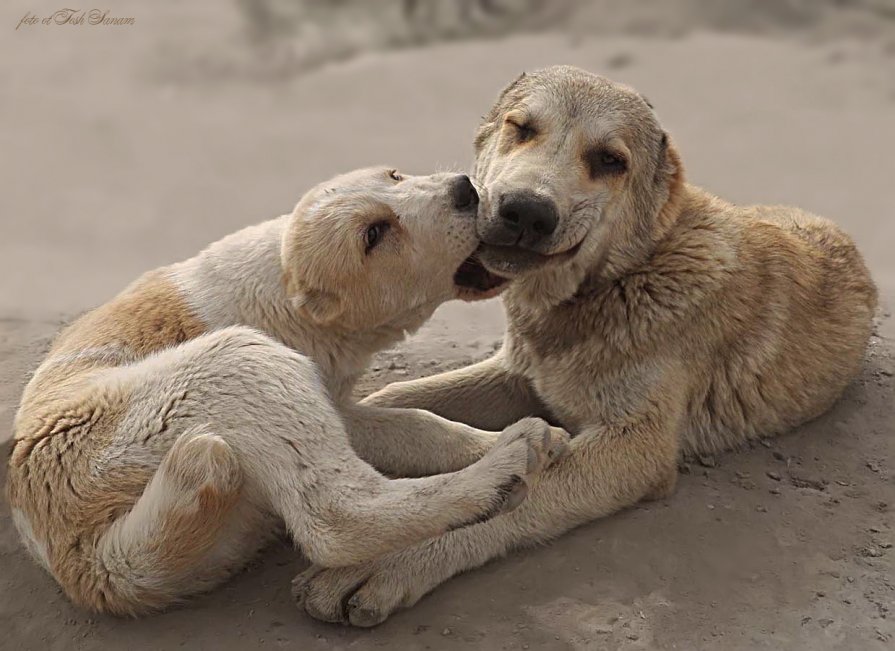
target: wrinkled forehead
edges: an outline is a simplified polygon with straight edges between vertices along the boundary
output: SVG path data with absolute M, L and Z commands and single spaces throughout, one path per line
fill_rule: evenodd
M 595 75 L 587 75 L 586 77 L 533 79 L 514 104 L 507 107 L 508 114 L 518 109 L 526 117 L 549 132 L 562 133 L 576 131 L 591 140 L 601 140 L 617 137 L 627 138 L 655 124 L 655 117 L 650 107 L 639 93 L 628 87 Z
M 325 217 L 342 217 L 369 209 L 372 204 L 384 204 L 388 202 L 391 185 L 387 176 L 392 168 L 378 167 L 358 170 L 343 174 L 321 183 L 305 194 L 296 208 L 296 213 L 306 219 L 319 219 Z

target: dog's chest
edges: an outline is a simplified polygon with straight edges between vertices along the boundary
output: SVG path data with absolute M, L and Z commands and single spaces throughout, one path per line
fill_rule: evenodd
M 618 363 L 601 340 L 588 337 L 573 341 L 568 332 L 545 340 L 540 335 L 533 337 L 511 329 L 510 359 L 514 368 L 520 370 L 531 382 L 539 396 L 568 430 L 576 431 L 581 424 L 592 421 L 600 415 L 604 407 L 603 390 L 609 384 L 614 383 L 621 373 Z
M 508 353 L 513 366 L 529 378 L 540 397 L 564 426 L 573 431 L 584 425 L 613 420 L 620 417 L 637 402 L 638 385 L 647 385 L 663 355 L 657 355 L 656 342 L 662 340 L 652 331 L 657 324 L 643 322 L 636 313 L 628 311 L 616 292 L 610 291 L 605 294 L 589 297 L 587 301 L 573 301 L 536 316 L 508 306 Z

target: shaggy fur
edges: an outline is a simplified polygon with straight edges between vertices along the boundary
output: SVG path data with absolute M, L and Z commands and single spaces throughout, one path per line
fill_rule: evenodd
M 80 318 L 61 333 L 26 388 L 16 419 L 7 490 L 13 517 L 27 547 L 73 601 L 92 610 L 132 615 L 160 609 L 216 585 L 242 565 L 283 526 L 312 562 L 328 567 L 358 563 L 514 508 L 525 498 L 526 486 L 565 446 L 566 434 L 537 419 L 525 419 L 498 436 L 416 410 L 390 410 L 353 404 L 349 392 L 373 353 L 419 327 L 439 303 L 472 290 L 455 287 L 453 273 L 478 245 L 474 227 L 476 208 L 468 178 L 449 175 L 402 177 L 392 170 L 372 168 L 334 179 L 308 193 L 291 214 L 230 235 L 188 261 L 148 273 L 110 302 Z M 383 471 L 404 476 L 449 473 L 421 479 L 388 479 L 358 457 L 355 450 Z M 458 182 L 465 188 L 462 207 L 454 197 Z M 371 247 L 370 226 L 382 237 Z
M 575 68 L 557 67 L 522 76 L 503 91 L 476 136 L 476 173 L 489 189 L 493 208 L 480 214 L 478 228 L 485 244 L 479 256 L 490 270 L 517 278 L 503 295 L 508 324 L 503 349 L 491 359 L 463 369 L 417 381 L 393 384 L 364 401 L 368 405 L 421 408 L 480 427 L 497 428 L 527 414 L 549 415 L 574 434 L 570 454 L 538 479 L 525 505 L 513 514 L 356 567 L 308 574 L 302 593 L 307 611 L 362 626 L 379 623 L 397 608 L 409 606 L 446 579 L 516 548 L 551 539 L 576 526 L 647 498 L 668 495 L 674 488 L 681 452 L 712 452 L 782 432 L 819 415 L 832 404 L 859 369 L 871 329 L 877 291 L 851 239 L 829 221 L 794 208 L 733 205 L 685 182 L 679 155 L 648 104 L 636 91 Z M 500 203 L 519 190 L 532 193 L 559 216 L 555 230 L 522 230 L 507 222 Z

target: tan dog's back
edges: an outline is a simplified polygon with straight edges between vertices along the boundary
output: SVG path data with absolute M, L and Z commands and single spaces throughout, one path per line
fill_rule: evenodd
M 735 262 L 719 270 L 726 275 L 718 301 L 709 301 L 693 324 L 691 336 L 685 336 L 684 350 L 703 351 L 706 373 L 692 373 L 686 382 L 692 383 L 690 404 L 695 405 L 682 443 L 695 452 L 711 452 L 737 445 L 746 439 L 779 433 L 811 419 L 828 409 L 859 369 L 869 336 L 876 303 L 876 289 L 862 258 L 851 239 L 831 222 L 796 208 L 781 206 L 734 207 L 712 197 L 707 203 L 697 198 L 697 221 L 714 221 L 725 234 L 725 246 L 736 256 Z M 711 273 L 712 263 L 695 266 L 694 273 Z M 700 197 L 704 192 L 689 185 L 688 190 Z M 680 219 L 689 219 L 686 209 Z M 721 210 L 705 210 L 708 205 Z M 684 244 L 672 241 L 671 247 Z

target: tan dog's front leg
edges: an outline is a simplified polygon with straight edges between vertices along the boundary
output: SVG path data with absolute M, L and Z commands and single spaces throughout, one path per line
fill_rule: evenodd
M 531 488 L 528 499 L 516 511 L 476 526 L 454 531 L 416 547 L 393 554 L 368 564 L 328 570 L 313 568 L 295 579 L 294 593 L 299 604 L 313 617 L 327 621 L 349 622 L 358 626 L 372 626 L 381 622 L 397 609 L 411 606 L 432 589 L 456 574 L 479 566 L 511 550 L 551 539 L 583 523 L 609 514 L 634 503 L 669 481 L 676 469 L 678 438 L 672 423 L 664 419 L 630 418 L 631 425 L 615 428 L 597 427 L 572 440 L 570 453 L 545 471 Z
M 451 421 L 429 412 L 418 409 L 377 407 L 362 404 L 345 406 L 341 412 L 350 436 L 351 444 L 358 456 L 382 472 L 394 477 L 418 477 L 451 472 L 464 468 L 480 459 L 496 442 L 500 433 L 480 430 L 461 423 Z
M 424 409 L 447 419 L 487 430 L 500 430 L 524 417 L 533 416 L 548 417 L 547 410 L 535 393 L 528 380 L 516 373 L 509 371 L 502 352 L 489 359 L 467 367 L 417 380 L 393 383 L 365 398 L 360 404 L 381 407 L 398 407 Z

